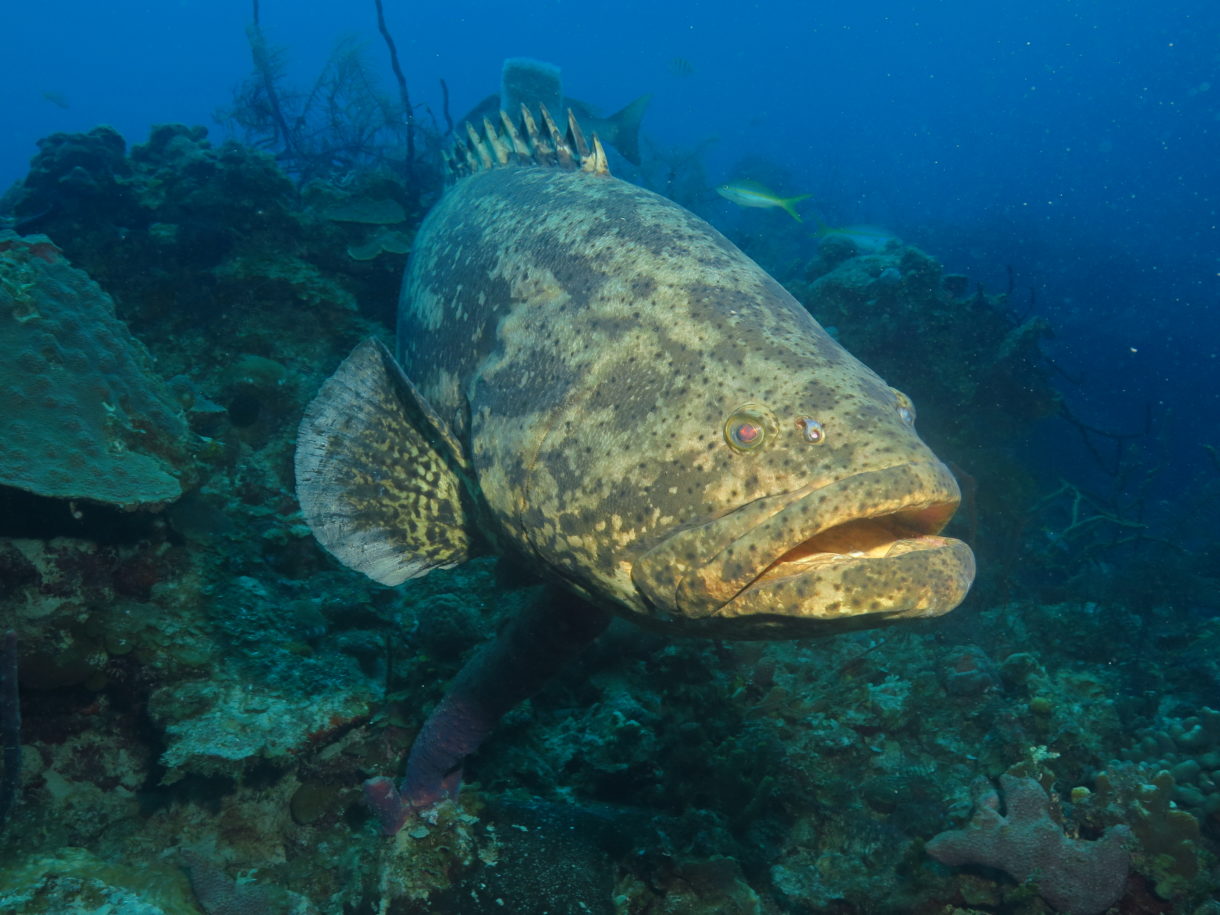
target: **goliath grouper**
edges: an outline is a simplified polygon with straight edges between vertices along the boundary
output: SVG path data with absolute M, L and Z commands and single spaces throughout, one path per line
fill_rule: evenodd
M 321 389 L 302 422 L 295 467 L 303 513 L 320 543 L 343 563 L 389 586 L 492 550 L 539 574 L 551 586 L 468 663 L 418 733 L 399 786 L 383 776 L 366 782 L 365 793 L 386 835 L 458 788 L 462 763 L 508 709 L 532 693 L 604 629 L 612 613 L 664 632 L 725 638 L 772 639 L 821 635 L 945 613 L 961 602 L 974 576 L 973 554 L 962 542 L 937 535 L 958 507 L 959 490 L 951 474 L 915 433 L 913 404 L 839 346 L 783 288 L 711 226 L 668 199 L 611 177 L 599 139 L 589 148 L 573 116 L 562 133 L 542 108 L 540 128 L 524 107 L 521 122 L 484 123 L 456 148 L 456 181 L 423 222 L 401 293 L 396 356 L 372 339 L 359 345 Z

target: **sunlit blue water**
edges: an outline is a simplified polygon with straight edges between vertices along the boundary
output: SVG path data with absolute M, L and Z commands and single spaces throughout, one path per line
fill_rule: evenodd
M 868 223 L 886 227 L 996 292 L 1013 285 L 1013 297 L 1051 320 L 1058 334 L 1047 350 L 1075 383 L 1062 383 L 1072 409 L 1085 422 L 1114 431 L 1142 430 L 1149 415 L 1161 426 L 1177 481 L 1203 471 L 1220 408 L 1216 352 L 1220 344 L 1220 240 L 1216 152 L 1220 118 L 1220 5 L 1203 0 L 1154 4 L 1093 0 L 1020 3 L 667 3 L 406 4 L 388 0 L 387 10 L 416 103 L 441 115 L 440 79 L 446 80 L 455 119 L 497 88 L 502 59 L 525 54 L 561 65 L 568 94 L 612 110 L 643 93 L 655 94 L 643 128 L 654 149 L 670 154 L 703 143 L 709 183 L 733 178 L 743 157 L 763 160 L 784 193 L 813 193 L 809 210 L 833 225 Z M 170 121 L 215 125 L 212 117 L 251 66 L 245 32 L 253 8 L 241 2 L 120 3 L 9 4 L 0 41 L 5 116 L 0 141 L 0 185 L 20 178 L 40 136 L 108 123 L 139 143 L 151 124 Z M 391 84 L 372 4 L 271 2 L 260 7 L 267 38 L 288 48 L 292 77 L 307 85 L 340 35 L 358 34 Z M 705 214 L 738 232 L 787 234 L 806 244 L 808 230 L 775 211 L 742 213 L 719 200 Z

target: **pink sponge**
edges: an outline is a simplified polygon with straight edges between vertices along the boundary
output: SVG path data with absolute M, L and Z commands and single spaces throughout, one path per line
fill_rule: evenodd
M 1122 896 L 1131 859 L 1126 846 L 1131 832 L 1126 826 L 1110 827 L 1096 842 L 1069 838 L 1050 814 L 1050 799 L 1037 780 L 1002 774 L 1000 781 L 1007 815 L 999 813 L 1000 796 L 992 789 L 978 796 L 973 816 L 967 827 L 943 832 L 928 842 L 926 848 L 933 857 L 948 865 L 978 864 L 1003 870 L 1019 882 L 1031 881 L 1042 898 L 1059 911 L 1073 915 L 1095 915 L 1106 910 Z

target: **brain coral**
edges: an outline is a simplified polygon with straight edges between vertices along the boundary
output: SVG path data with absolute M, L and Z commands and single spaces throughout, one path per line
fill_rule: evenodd
M 8 230 L 0 233 L 0 483 L 49 497 L 90 500 L 129 508 L 173 500 L 183 492 L 179 477 L 186 460 L 187 424 L 180 409 L 152 370 L 150 356 L 115 315 L 113 301 L 85 273 L 70 266 L 60 250 L 45 236 L 22 237 Z

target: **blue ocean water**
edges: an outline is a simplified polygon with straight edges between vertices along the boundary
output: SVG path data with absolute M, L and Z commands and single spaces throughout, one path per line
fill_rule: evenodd
M 1054 821 L 1089 843 L 1133 831 L 1138 841 L 1122 911 L 1192 911 L 1220 887 L 1220 676 L 1215 663 L 1220 491 L 1220 4 L 1083 0 L 814 3 L 384 3 L 420 123 L 441 128 L 499 90 L 503 60 L 523 56 L 559 66 L 565 94 L 607 114 L 648 93 L 639 169 L 616 156 L 615 173 L 676 195 L 787 283 L 812 281 L 824 227 L 874 226 L 925 252 L 979 293 L 994 297 L 1012 327 L 1045 326 L 1037 375 L 996 390 L 984 448 L 952 455 L 967 498 L 954 531 L 977 534 L 981 587 L 946 628 L 835 647 L 711 648 L 612 630 L 583 670 L 533 702 L 538 734 L 521 711 L 473 770 L 498 811 L 484 820 L 546 836 L 576 830 L 596 842 L 499 848 L 506 858 L 573 859 L 569 899 L 618 899 L 617 911 L 649 911 L 644 900 L 669 895 L 669 911 L 911 911 L 932 901 L 965 905 L 970 877 L 991 879 L 978 911 L 1023 912 L 1019 872 L 957 871 L 926 863 L 923 841 L 969 818 L 972 780 L 1019 770 L 1054 788 Z M 476 643 L 521 601 L 485 567 L 424 583 L 399 602 L 322 564 L 283 480 L 300 407 L 334 365 L 327 338 L 392 313 L 400 264 L 353 274 L 358 305 L 283 329 L 244 326 L 236 316 L 282 276 L 229 260 L 220 276 L 186 280 L 155 259 L 128 260 L 120 231 L 112 245 L 119 313 L 148 344 L 190 412 L 199 462 L 222 469 L 160 517 L 69 506 L 74 521 L 52 518 L 44 503 L 0 502 L 0 632 L 13 626 L 22 644 L 23 793 L 0 860 L 0 897 L 18 911 L 83 911 L 92 896 L 32 881 L 28 872 L 63 873 L 168 912 L 175 892 L 203 911 L 353 911 L 412 893 L 345 860 L 306 880 L 303 847 L 324 833 L 331 858 L 352 854 L 341 837 L 370 827 L 355 789 L 364 776 L 393 771 L 422 717 Z M 252 67 L 247 30 L 256 8 L 265 39 L 284 50 L 283 85 L 308 89 L 340 40 L 354 35 L 389 98 L 397 92 L 373 4 L 144 2 L 21 5 L 5 11 L 0 47 L 6 118 L 0 137 L 0 191 L 23 180 L 42 137 L 112 125 L 132 147 L 159 124 L 205 125 L 214 144 L 241 137 L 221 114 Z M 470 810 L 418 828 L 433 858 L 470 868 L 490 846 Z M 738 178 L 761 182 L 781 196 L 809 195 L 798 222 L 776 208 L 739 208 L 713 189 Z M 198 822 L 214 809 L 224 806 L 232 835 L 272 809 L 292 821 L 293 838 L 240 841 Z M 192 842 L 164 871 L 190 874 L 190 891 L 131 876 L 175 830 Z M 977 360 L 966 308 L 927 361 L 929 373 L 953 374 L 956 360 Z M 940 748 L 899 762 L 916 720 L 962 724 Z M 500 885 L 511 911 L 530 912 L 533 869 L 517 862 Z M 158 821 L 124 847 L 79 826 L 94 814 L 105 823 Z M 1003 418 L 1012 401 L 1055 390 L 1063 403 L 1043 415 Z M 444 893 L 485 878 L 456 878 L 416 911 L 479 911 Z M 870 866 L 887 855 L 906 855 L 902 878 L 879 874 L 872 902 L 863 891 Z M 162 341 L 221 340 L 203 369 Z M 165 622 L 157 612 L 188 591 L 205 620 Z M 862 811 L 835 821 L 815 855 L 814 826 L 849 795 Z M 927 410 L 944 429 L 984 421 L 942 402 Z M 192 681 L 240 684 L 202 713 Z M 43 857 L 24 871 L 13 829 L 25 825 Z M 115 742 L 82 743 L 90 715 L 108 716 Z M 728 722 L 700 712 L 706 701 L 747 707 Z M 1095 854 L 1096 868 L 1121 886 L 1128 866 Z M 900 388 L 927 381 L 896 351 Z M 623 834 L 665 835 L 631 858 Z M 259 867 L 271 897 L 232 879 Z M 201 251 L 226 232 L 200 218 Z M 89 784 L 92 766 L 106 770 L 106 789 L 58 787 Z M 1044 904 L 1069 912 L 1073 904 L 1043 891 Z M 166 237 L 192 232 L 189 212 Z M 288 686 L 317 703 L 292 706 Z M 307 256 L 279 235 L 286 258 Z M 383 311 L 361 298 L 380 289 Z M 811 669 L 835 672 L 810 686 Z
M 455 119 L 497 88 L 501 60 L 523 55 L 558 64 L 569 93 L 611 111 L 643 93 L 654 93 L 643 131 L 662 148 L 693 148 L 704 141 L 708 176 L 723 181 L 743 157 L 761 157 L 787 171 L 794 193 L 811 193 L 828 222 L 881 224 L 995 290 L 1006 289 L 1010 267 L 1020 295 L 1032 294 L 1057 331 L 1049 352 L 1083 383 L 1066 392 L 1084 420 L 1117 432 L 1142 429 L 1146 407 L 1171 426 L 1175 447 L 1166 457 L 1187 474 L 1204 458 L 1191 432 L 1220 421 L 1220 396 L 1214 383 L 1219 283 L 1214 147 L 1218 125 L 1216 37 L 1220 12 L 1208 2 L 1149 5 L 1095 1 L 983 6 L 968 2 L 765 5 L 752 7 L 625 2 L 611 12 L 554 2 L 523 9 L 476 3 L 388 7 L 416 103 L 440 111 L 443 78 Z M 213 115 L 249 68 L 249 3 L 120 3 L 13 7 L 1 41 L 8 115 L 0 159 L 0 184 L 22 177 L 38 137 L 107 123 L 137 143 L 153 123 L 214 124 Z M 391 86 L 371 4 L 266 5 L 260 17 L 270 40 L 288 49 L 289 73 L 307 85 L 341 35 L 358 36 Z M 756 231 L 797 232 L 777 221 L 750 226 Z

